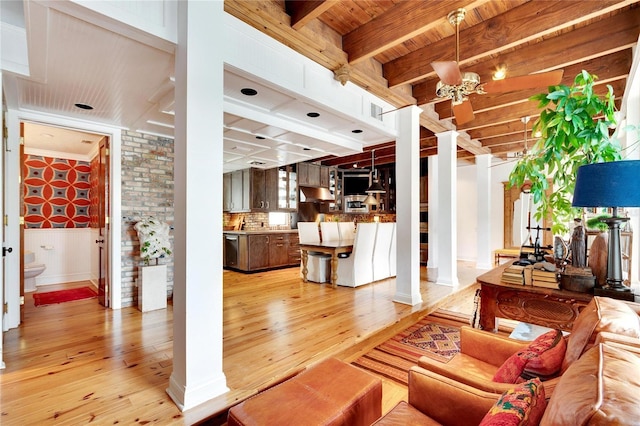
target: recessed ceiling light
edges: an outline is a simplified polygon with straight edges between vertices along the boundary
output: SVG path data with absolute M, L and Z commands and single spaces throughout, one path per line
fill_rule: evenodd
M 363 130 L 359 129 L 355 129 L 351 131 L 353 132 L 352 133 L 358 134 L 363 132 Z
M 357 162 L 356 164 L 355 162 L 353 165 L 353 168 L 357 168 L 358 166 Z
M 74 104 L 77 108 L 81 109 L 88 110 L 93 110 L 94 108 L 90 105 L 82 103 L 76 103 Z
M 254 89 L 250 88 L 243 88 L 242 90 L 241 88 L 241 93 L 247 96 L 253 96 L 257 95 L 258 92 Z
M 307 116 L 311 118 L 316 118 L 320 116 L 320 114 L 316 112 L 311 112 L 307 113 Z

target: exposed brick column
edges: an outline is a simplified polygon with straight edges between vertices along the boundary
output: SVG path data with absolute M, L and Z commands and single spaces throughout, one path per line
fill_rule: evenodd
M 174 221 L 174 143 L 173 139 L 165 138 L 129 131 L 122 131 L 121 158 L 121 188 L 122 194 L 121 198 L 123 218 L 121 232 L 121 258 L 122 272 L 121 277 L 122 307 L 137 305 L 137 294 L 134 282 L 138 276 L 138 267 L 141 263 L 138 238 L 133 226 L 141 217 L 152 216 L 172 226 Z M 160 259 L 158 263 L 167 264 L 167 295 L 171 298 L 173 291 L 173 278 L 174 262 L 172 256 L 164 259 Z M 173 243 L 173 233 L 169 234 Z

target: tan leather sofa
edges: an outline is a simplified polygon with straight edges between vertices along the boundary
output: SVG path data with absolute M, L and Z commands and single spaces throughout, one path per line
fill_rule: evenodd
M 442 363 L 423 356 L 418 362 L 420 367 L 488 392 L 501 393 L 513 385 L 491 381 L 500 367 L 510 356 L 526 347 L 530 342 L 516 340 L 489 332 L 462 326 L 460 339 L 461 351 L 448 362 Z M 594 297 L 578 316 L 567 339 L 567 347 L 561 370 L 562 373 L 587 350 L 594 345 L 597 335 L 602 332 L 606 332 L 635 339 L 640 338 L 640 305 L 628 303 L 604 297 Z M 551 396 L 560 377 L 545 380 L 545 389 L 547 396 Z
M 637 425 L 640 421 L 640 359 L 637 354 L 601 342 L 590 349 L 571 365 L 557 382 L 555 391 L 549 400 L 540 423 L 541 426 L 605 425 Z M 465 426 L 478 425 L 500 398 L 500 394 L 484 391 L 428 370 L 416 366 L 409 371 L 408 402 L 401 402 L 373 425 L 379 426 L 396 425 L 448 425 Z

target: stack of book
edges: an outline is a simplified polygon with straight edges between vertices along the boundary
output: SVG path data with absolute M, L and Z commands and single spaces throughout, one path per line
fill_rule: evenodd
M 555 289 L 559 289 L 559 284 L 556 272 L 547 271 L 542 269 L 538 269 L 534 268 L 532 272 L 532 285 L 535 286 Z
M 524 267 L 519 265 L 510 265 L 503 271 L 501 280 L 506 283 L 524 285 L 524 277 L 523 273 Z

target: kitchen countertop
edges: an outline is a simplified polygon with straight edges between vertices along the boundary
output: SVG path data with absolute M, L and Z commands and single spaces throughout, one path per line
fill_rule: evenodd
M 265 229 L 259 230 L 238 230 L 240 231 L 232 230 L 226 230 L 222 232 L 225 234 L 243 235 L 260 234 L 267 234 L 296 233 L 297 235 L 298 230 L 296 229 L 277 230 Z

